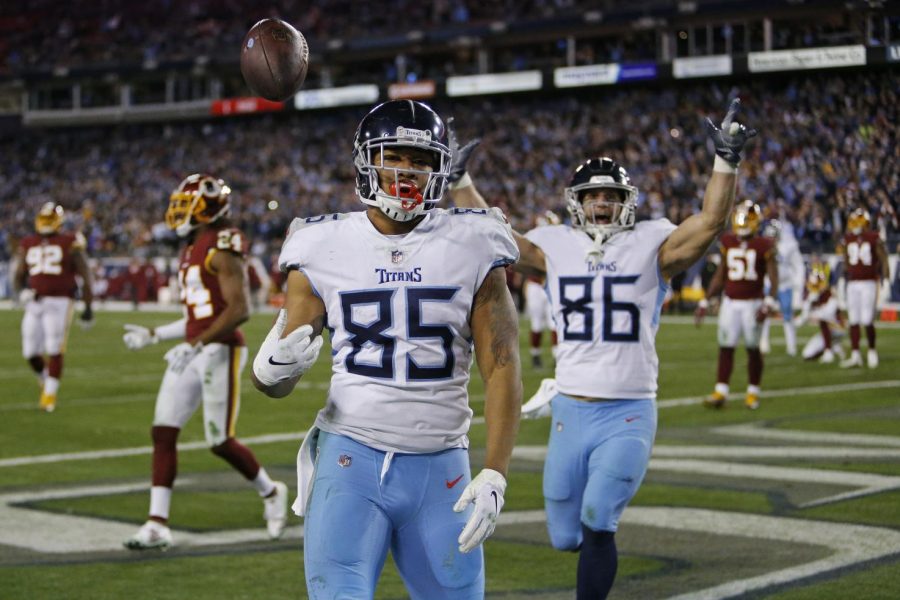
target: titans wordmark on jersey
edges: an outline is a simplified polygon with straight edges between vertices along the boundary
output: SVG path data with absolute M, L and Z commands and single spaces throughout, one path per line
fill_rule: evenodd
M 472 337 L 469 320 L 474 297 L 488 273 L 495 267 L 511 264 L 519 258 L 510 228 L 498 209 L 435 209 L 408 235 L 386 236 L 375 230 L 364 211 L 294 220 L 279 259 L 281 270 L 300 269 L 308 278 L 315 292 L 325 303 L 332 348 L 333 375 L 325 408 L 319 413 L 316 424 L 324 431 L 342 434 L 382 451 L 429 452 L 469 445 L 466 435 L 472 414 L 468 405 L 467 388 L 472 357 Z
M 636 223 L 634 229 L 617 234 L 604 245 L 605 252 L 602 261 L 594 267 L 587 262 L 586 255 L 594 242 L 585 232 L 566 226 L 542 227 L 529 232 L 526 237 L 544 250 L 547 266 L 546 284 L 558 336 L 556 376 L 559 391 L 566 394 L 613 399 L 654 399 L 657 390 L 658 360 L 655 349 L 655 339 L 661 306 L 668 287 L 659 272 L 657 254 L 659 247 L 675 228 L 667 219 Z

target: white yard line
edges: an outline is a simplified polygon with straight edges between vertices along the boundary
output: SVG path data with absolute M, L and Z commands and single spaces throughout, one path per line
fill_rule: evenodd
M 834 553 L 825 558 L 752 577 L 728 582 L 701 590 L 696 590 L 674 597 L 669 600 L 717 600 L 736 597 L 750 592 L 788 583 L 896 554 L 900 551 L 900 532 L 889 529 L 857 525 L 686 508 L 634 507 L 625 510 L 623 522 L 667 529 L 719 535 L 730 535 L 784 542 L 801 543 L 829 547 Z
M 635 507 L 624 510 L 621 523 L 714 535 L 737 536 L 756 539 L 823 546 L 834 550 L 833 554 L 826 558 L 749 578 L 730 582 L 703 590 L 693 591 L 668 600 L 719 600 L 847 567 L 857 563 L 873 560 L 900 553 L 900 531 L 878 527 L 703 509 L 663 507 Z M 547 519 L 543 510 L 500 513 L 498 525 L 542 523 Z
M 663 315 L 660 320 L 663 325 L 695 326 L 694 316 L 690 315 Z M 877 320 L 875 323 L 877 329 L 900 329 L 900 322 L 886 321 Z M 709 327 L 711 332 L 716 327 L 716 319 L 713 317 L 707 317 L 704 322 L 704 327 Z M 773 333 L 781 329 L 781 319 L 775 319 L 773 322 Z M 773 337 L 773 341 L 781 338 L 777 335 Z M 878 310 L 876 316 L 880 314 Z M 715 337 L 714 331 L 712 338 Z
M 133 392 L 135 393 L 98 398 L 92 396 L 86 397 L 66 398 L 59 403 L 64 407 L 80 407 L 125 404 L 143 402 L 152 402 L 156 397 L 156 392 Z M 7 412 L 20 411 L 31 412 L 37 410 L 39 391 L 35 384 L 34 401 L 0 405 L 0 412 Z M 330 385 L 326 382 L 311 382 L 300 381 L 295 388 L 299 390 L 327 390 Z M 242 381 L 242 391 L 253 390 L 252 382 Z M 161 376 L 153 376 L 152 381 L 159 381 Z M 135 381 L 129 376 L 125 378 L 130 382 Z M 151 378 L 143 378 L 147 381 Z
M 115 458 L 127 456 L 147 455 L 152 453 L 152 446 L 137 447 L 79 452 L 51 454 L 13 458 L 0 460 L 0 467 L 13 467 L 36 464 L 41 464 L 83 460 L 92 460 L 104 458 Z M 265 444 L 304 439 L 304 433 L 290 433 L 269 434 L 253 437 L 241 438 L 242 442 L 250 444 Z M 178 443 L 178 450 L 183 451 L 207 449 L 209 445 L 204 441 Z
M 760 394 L 760 398 L 812 395 L 874 389 L 883 389 L 900 387 L 900 380 L 884 380 L 843 384 L 790 388 L 778 390 L 765 390 Z M 696 396 L 657 401 L 660 409 L 691 405 L 702 404 L 703 398 Z M 745 393 L 732 393 L 727 396 L 729 400 L 743 399 Z
M 711 432 L 728 436 L 740 437 L 798 442 L 839 444 L 844 445 L 866 445 L 886 447 L 900 447 L 900 437 L 896 436 L 865 434 L 852 434 L 812 431 L 784 430 L 767 428 L 759 423 L 749 423 L 712 428 Z
M 676 446 L 656 445 L 648 469 L 652 472 L 673 472 L 732 478 L 834 485 L 852 489 L 799 504 L 799 508 L 807 508 L 870 495 L 900 488 L 900 477 L 866 473 L 808 468 L 786 467 L 746 463 L 720 462 L 711 459 L 734 458 L 774 458 L 811 459 L 832 458 L 879 459 L 900 457 L 900 452 L 893 449 L 865 449 L 824 447 L 754 447 Z M 544 461 L 547 451 L 547 446 L 516 446 L 512 457 L 523 460 Z
M 799 543 L 828 547 L 834 552 L 826 558 L 748 578 L 731 581 L 678 596 L 671 600 L 718 600 L 791 582 L 895 554 L 900 546 L 900 532 L 884 528 L 701 509 L 658 507 L 630 507 L 623 515 L 622 522 L 626 524 L 714 535 L 726 535 L 788 543 Z M 55 492 L 21 493 L 0 496 L 0 544 L 48 554 L 125 551 L 120 544 L 135 531 L 135 526 L 101 519 L 57 514 L 11 506 L 9 502 L 120 493 L 140 490 L 146 486 L 121 485 L 117 486 L 88 486 Z M 199 547 L 263 542 L 268 539 L 263 526 L 258 528 L 202 533 L 174 530 L 173 535 L 178 547 Z M 509 525 L 545 522 L 543 510 L 501 513 L 498 524 L 501 529 Z M 303 526 L 295 525 L 286 530 L 284 539 L 297 540 L 303 537 Z
M 123 541 L 135 533 L 136 527 L 131 524 L 120 523 L 100 518 L 66 515 L 14 506 L 18 503 L 70 498 L 120 494 L 147 491 L 150 487 L 146 483 L 98 486 L 88 486 L 31 492 L 19 492 L 0 496 L 0 545 L 8 545 L 43 553 L 75 553 L 126 550 L 122 548 Z M 262 523 L 258 529 L 218 531 L 203 533 L 175 531 L 176 543 L 180 546 L 203 546 L 237 544 L 268 541 L 268 535 Z M 293 526 L 286 531 L 284 537 L 298 539 L 302 536 L 302 526 Z M 187 478 L 178 480 L 179 486 L 189 485 L 194 482 Z

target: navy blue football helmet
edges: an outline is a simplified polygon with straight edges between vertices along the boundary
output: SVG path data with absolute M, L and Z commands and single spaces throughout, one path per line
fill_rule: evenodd
M 353 158 L 357 173 L 356 189 L 359 199 L 365 204 L 377 207 L 390 218 L 399 221 L 408 221 L 433 209 L 441 199 L 446 188 L 451 164 L 447 129 L 442 119 L 432 108 L 421 102 L 409 100 L 396 100 L 383 103 L 372 109 L 360 122 L 354 141 Z M 400 182 L 399 173 L 411 169 L 399 169 L 383 166 L 384 149 L 390 147 L 401 147 L 414 148 L 430 152 L 434 156 L 431 171 L 413 171 L 428 176 L 424 189 L 418 191 L 414 186 L 411 193 L 408 187 Z M 379 171 L 393 172 L 395 182 L 387 192 L 379 184 Z
M 606 240 L 617 232 L 632 228 L 635 222 L 635 213 L 638 190 L 633 186 L 626 170 L 613 160 L 606 157 L 588 159 L 577 167 L 565 192 L 567 207 L 572 218 L 573 226 L 583 230 L 596 239 Z M 581 200 L 583 193 L 595 189 L 612 189 L 621 191 L 621 201 L 598 203 L 610 208 L 607 218 L 608 222 L 600 222 L 592 215 L 586 214 Z

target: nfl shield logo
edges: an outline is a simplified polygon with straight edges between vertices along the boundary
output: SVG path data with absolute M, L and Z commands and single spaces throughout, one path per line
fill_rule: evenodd
M 393 264 L 400 264 L 403 260 L 403 252 L 398 250 L 393 250 L 391 253 L 391 259 Z
M 338 459 L 338 463 L 340 467 L 349 467 L 351 463 L 352 459 L 349 455 L 342 455 L 344 454 L 340 455 Z

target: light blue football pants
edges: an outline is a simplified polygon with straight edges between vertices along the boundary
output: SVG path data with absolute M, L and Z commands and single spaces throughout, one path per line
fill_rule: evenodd
M 453 513 L 452 508 L 471 478 L 467 451 L 462 448 L 427 454 L 395 454 L 391 456 L 343 436 L 320 432 L 316 468 L 305 524 L 304 560 L 309 597 L 316 600 L 359 599 L 372 598 L 389 549 L 411 597 L 416 600 L 482 599 L 484 595 L 483 553 L 480 547 L 467 554 L 459 553 L 457 540 L 472 510 L 471 506 L 462 513 Z
M 657 425 L 655 400 L 616 400 L 592 402 L 583 402 L 559 393 L 552 401 L 552 417 L 549 447 L 544 469 L 543 486 L 548 530 L 552 545 L 559 550 L 576 550 L 582 543 L 582 524 L 595 531 L 616 531 L 622 512 L 637 491 L 647 470 Z

